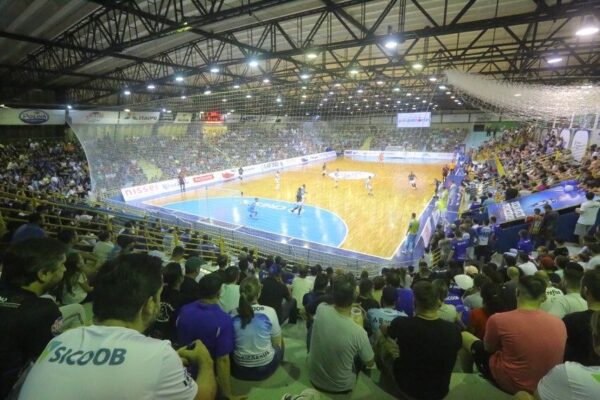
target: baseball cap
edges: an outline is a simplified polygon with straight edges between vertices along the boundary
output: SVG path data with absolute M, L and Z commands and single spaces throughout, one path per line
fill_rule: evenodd
M 454 277 L 454 280 L 459 287 L 463 290 L 467 290 L 473 287 L 473 279 L 469 276 L 465 274 L 459 274 Z

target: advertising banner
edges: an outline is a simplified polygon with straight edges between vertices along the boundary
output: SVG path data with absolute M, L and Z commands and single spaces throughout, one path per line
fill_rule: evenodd
M 65 110 L 54 110 L 42 109 L 0 108 L 0 125 L 65 125 Z
M 69 112 L 68 119 L 70 120 L 70 124 L 118 124 L 119 120 L 119 111 L 87 111 L 71 110 Z
M 175 117 L 174 123 L 190 123 L 192 120 L 192 113 L 180 112 L 178 112 Z
M 469 122 L 470 115 L 468 114 L 442 114 L 442 122 L 445 123 L 462 123 Z
M 578 161 L 582 161 L 581 160 L 585 154 L 586 149 L 588 144 L 589 136 L 589 132 L 586 130 L 579 130 L 576 131 L 571 144 L 571 151 L 574 159 Z
M 386 159 L 421 159 L 444 160 L 451 160 L 455 157 L 453 153 L 418 152 L 402 151 L 377 151 L 355 150 L 344 150 L 344 156 L 355 157 L 367 157 L 376 158 L 382 161 Z
M 554 210 L 558 210 L 576 206 L 585 201 L 585 190 L 579 188 L 576 181 L 565 181 L 556 186 L 544 191 L 539 192 L 510 201 L 494 204 L 488 206 L 488 214 L 491 216 L 496 216 L 498 223 L 503 223 L 525 218 L 534 214 L 534 209 L 538 208 L 542 210 L 545 204 L 550 204 Z
M 565 148 L 568 148 L 571 137 L 571 131 L 568 129 L 562 129 L 560 135 L 561 139 L 562 138 Z
M 228 123 L 236 123 L 240 122 L 241 119 L 241 115 L 239 114 L 228 114 L 230 115 L 225 115 L 225 122 Z
M 431 112 L 419 112 L 415 113 L 397 113 L 397 128 L 423 127 L 430 127 L 431 123 Z
M 311 162 L 332 159 L 337 157 L 336 152 L 332 151 L 330 152 L 320 153 L 299 157 L 246 166 L 243 167 L 244 171 L 244 177 L 276 170 L 284 168 L 297 166 Z M 172 192 L 179 189 L 178 178 L 164 181 L 120 189 L 125 201 L 139 200 L 161 194 Z M 238 178 L 238 166 L 234 168 L 210 173 L 185 177 L 186 189 L 197 188 Z
M 132 112 L 119 112 L 119 124 L 125 125 L 140 124 L 153 124 L 158 122 L 160 117 L 160 112 L 139 112 L 136 111 Z

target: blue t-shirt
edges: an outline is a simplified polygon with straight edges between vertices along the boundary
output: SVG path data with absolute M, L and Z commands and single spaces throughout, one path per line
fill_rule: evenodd
M 452 244 L 453 254 L 453 260 L 458 261 L 465 261 L 467 257 L 467 249 L 470 245 L 470 239 L 461 238 L 459 239 L 455 239 Z
M 488 244 L 491 236 L 493 232 L 492 228 L 489 226 L 480 226 L 477 230 L 478 244 L 483 246 Z
M 528 255 L 533 251 L 534 245 L 531 239 L 522 239 L 518 241 L 517 246 L 517 250 L 525 253 Z
M 234 331 L 233 322 L 231 316 L 223 311 L 219 304 L 206 304 L 196 301 L 182 307 L 176 324 L 177 328 L 177 335 L 179 343 L 183 345 L 189 344 L 195 340 L 200 340 L 207 348 L 213 359 L 227 355 L 232 353 L 234 349 Z
M 412 289 L 402 288 L 397 288 L 397 297 L 395 309 L 404 313 L 408 316 L 414 316 L 414 295 Z

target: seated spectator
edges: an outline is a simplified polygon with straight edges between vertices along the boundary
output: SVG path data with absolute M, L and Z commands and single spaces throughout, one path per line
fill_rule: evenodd
M 182 271 L 182 275 L 185 274 L 185 263 L 186 261 L 184 257 L 185 255 L 185 251 L 183 247 L 181 246 L 175 246 L 172 251 L 169 259 L 165 261 L 165 265 L 169 263 L 176 263 L 180 265 Z
M 538 271 L 537 267 L 529 258 L 527 253 L 520 251 L 517 256 L 517 264 L 518 268 L 522 271 L 524 275 L 528 276 L 533 275 Z
M 479 339 L 483 340 L 485 336 L 485 329 L 488 318 L 498 312 L 503 312 L 507 310 L 503 300 L 501 287 L 497 284 L 489 281 L 483 284 L 481 289 L 482 307 L 471 309 L 469 316 L 468 331 L 475 335 Z
M 117 238 L 117 244 L 113 248 L 111 252 L 108 257 L 108 260 L 111 260 L 120 256 L 129 254 L 133 252 L 135 247 L 136 241 L 135 237 L 127 235 L 119 235 Z
M 393 287 L 385 287 L 382 294 L 381 307 L 376 308 L 372 308 L 367 311 L 366 327 L 368 332 L 372 332 L 372 338 L 378 335 L 381 325 L 388 325 L 397 317 L 406 317 L 407 315 L 400 311 L 395 310 L 396 292 Z M 372 340 L 372 344 L 376 341 Z
M 585 311 L 576 312 L 566 315 L 563 319 L 567 333 L 567 339 L 564 357 L 564 361 L 573 361 L 586 366 L 600 365 L 600 356 L 595 353 L 592 345 L 591 336 L 590 323 L 592 314 L 596 311 L 600 311 L 600 270 L 596 270 L 586 271 L 581 281 L 582 291 L 582 297 L 586 299 L 588 309 Z
M 403 312 L 408 316 L 412 316 L 414 313 L 414 298 L 412 290 L 409 288 L 405 288 L 401 286 L 400 277 L 399 273 L 395 270 L 390 270 L 386 275 L 386 282 L 388 286 L 395 288 L 397 293 L 396 300 L 396 310 Z M 419 273 L 421 278 L 415 278 L 415 280 L 420 279 L 424 280 L 429 279 L 429 269 L 424 268 L 425 271 L 421 270 Z
M 445 280 L 441 279 L 435 279 L 432 284 L 438 296 L 439 304 L 438 313 L 438 317 L 443 320 L 454 323 L 459 319 L 459 315 L 455 306 L 453 305 L 444 303 L 444 301 L 448 296 L 448 286 Z
M 359 285 L 359 294 L 357 298 L 357 302 L 366 313 L 373 308 L 379 308 L 380 304 L 373 298 L 373 282 L 368 278 L 366 279 L 361 279 Z
M 146 337 L 142 334 L 152 323 L 159 310 L 162 284 L 160 259 L 143 254 L 133 254 L 120 257 L 103 265 L 96 279 L 94 307 L 95 322 L 93 326 L 76 328 L 65 332 L 47 345 L 47 354 L 39 359 L 29 373 L 21 391 L 20 399 L 60 399 L 64 400 L 129 398 L 162 397 L 203 400 L 214 399 L 216 391 L 212 360 L 207 350 L 201 342 L 193 342 L 194 348 L 174 351 L 169 342 Z M 181 358 L 200 369 L 195 383 L 190 377 L 182 363 Z M 109 365 L 110 373 L 103 372 Z M 152 371 L 152 373 L 140 373 L 140 371 Z
M 333 301 L 331 294 L 326 291 L 329 284 L 329 279 L 325 273 L 318 273 L 315 279 L 313 290 L 305 295 L 302 302 L 305 311 L 307 331 L 307 351 L 310 351 L 310 341 L 314 319 L 314 316 L 319 305 L 323 302 L 332 303 Z
M 381 300 L 383 291 L 385 284 L 385 278 L 382 276 L 377 276 L 373 278 L 373 293 L 372 295 L 375 300 L 380 304 L 381 304 Z M 407 280 L 413 280 L 411 276 L 407 275 Z M 410 287 L 411 285 L 407 286 Z
M 415 309 L 416 313 L 414 317 L 399 317 L 393 320 L 389 327 L 383 325 L 382 329 L 385 334 L 396 341 L 399 351 L 399 357 L 395 358 L 388 353 L 388 349 L 378 356 L 385 371 L 392 372 L 400 390 L 405 397 L 415 399 L 425 399 L 429 400 L 442 399 L 448 394 L 451 374 L 461 343 L 460 330 L 456 325 L 442 320 L 437 316 L 440 303 L 438 294 L 432 283 L 425 281 L 416 283 L 413 287 L 415 299 Z
M 534 275 L 543 279 L 546 284 L 546 293 L 545 291 L 546 298 L 544 302 L 540 305 L 540 309 L 547 312 L 551 307 L 554 302 L 564 297 L 562 290 L 552 285 L 552 284 L 546 271 L 537 271 Z
M 204 234 L 202 238 L 202 243 L 198 247 L 199 252 L 201 257 L 207 262 L 215 261 L 217 255 L 221 253 L 219 247 L 212 243 L 208 234 Z
M 39 297 L 60 283 L 65 271 L 64 267 L 66 248 L 62 243 L 54 239 L 44 238 L 34 238 L 18 241 L 7 249 L 2 261 L 3 269 L 0 281 L 0 398 L 5 398 L 9 393 L 23 371 L 41 354 L 43 349 L 54 336 L 60 333 L 62 320 L 59 308 L 51 299 Z
M 239 303 L 240 294 L 239 289 L 240 287 L 237 283 L 240 271 L 237 267 L 229 267 L 225 269 L 223 274 L 224 278 L 224 282 L 221 291 L 220 295 L 219 300 L 221 307 L 226 313 L 230 313 L 238 307 Z
M 266 379 L 276 371 L 283 359 L 284 353 L 284 344 L 278 319 L 274 309 L 268 306 L 257 304 L 261 289 L 259 281 L 254 277 L 249 277 L 240 283 L 240 296 L 239 307 L 233 315 L 233 321 L 235 336 L 235 347 L 232 358 L 232 373 L 235 378 L 243 380 L 261 381 Z
M 566 337 L 566 329 L 559 319 L 540 310 L 540 306 L 545 298 L 546 283 L 542 278 L 535 276 L 526 276 L 520 279 L 517 294 L 518 305 L 516 310 L 492 315 L 487 321 L 484 341 L 479 339 L 471 333 L 463 332 L 463 371 L 467 372 L 472 370 L 472 364 L 474 360 L 479 371 L 487 379 L 492 381 L 504 391 L 513 394 L 521 390 L 533 392 L 541 378 L 552 368 L 561 362 L 564 352 Z
M 108 231 L 101 231 L 98 235 L 98 240 L 95 244 L 93 250 L 93 254 L 97 257 L 98 261 L 98 265 L 102 265 L 108 258 L 111 252 L 114 247 L 114 245 L 111 240 L 111 233 Z
M 589 245 L 590 254 L 590 258 L 586 265 L 586 269 L 590 270 L 596 268 L 599 264 L 600 266 L 600 242 L 596 242 Z
M 84 269 L 83 259 L 79 253 L 69 253 L 64 264 L 66 269 L 61 282 L 58 288 L 58 292 L 57 296 L 61 304 L 65 305 L 82 303 L 94 289 L 89 284 Z
M 546 311 L 562 320 L 567 315 L 575 312 L 579 312 L 587 310 L 587 304 L 580 294 L 581 290 L 581 281 L 583 277 L 583 269 L 578 264 L 574 263 L 578 268 L 574 267 L 570 267 L 565 270 L 563 282 L 563 290 L 565 291 L 565 295 L 556 298 L 555 300 Z
M 200 268 L 203 262 L 200 258 L 196 257 L 190 257 L 185 264 L 185 275 L 182 283 L 180 287 L 180 293 L 182 297 L 182 304 L 186 304 L 190 303 L 199 299 L 199 292 L 200 288 L 197 282 L 200 275 Z
M 307 278 L 308 270 L 306 266 L 300 266 L 298 270 L 298 276 L 294 277 L 291 288 L 291 292 L 292 296 L 296 301 L 296 306 L 299 307 L 303 304 L 303 300 L 304 296 L 312 290 L 314 283 L 314 279 Z
M 527 392 L 520 392 L 516 394 L 515 400 L 551 400 L 578 399 L 592 400 L 600 398 L 600 383 L 597 378 L 600 374 L 600 366 L 587 366 L 574 362 L 566 362 L 563 364 L 559 364 L 544 376 L 537 386 L 533 397 Z M 592 332 L 592 341 L 590 345 L 596 356 L 600 356 L 600 312 L 595 311 L 592 315 L 590 331 Z
M 205 345 L 215 363 L 216 377 L 221 394 L 228 398 L 232 396 L 230 381 L 230 357 L 234 349 L 235 338 L 232 318 L 222 310 L 219 304 L 219 298 L 222 285 L 221 275 L 216 272 L 205 276 L 199 281 L 200 295 L 199 301 L 184 305 L 181 309 L 176 323 L 178 340 L 180 344 L 185 345 L 198 340 Z
M 182 297 L 180 291 L 180 287 L 183 281 L 183 277 L 179 263 L 169 263 L 163 269 L 163 289 L 161 295 L 160 311 L 153 326 L 150 331 L 150 336 L 159 339 L 165 339 L 170 341 L 176 348 L 177 338 L 176 323 L 182 303 Z
M 287 286 L 283 283 L 282 279 L 281 268 L 275 264 L 269 270 L 269 276 L 263 280 L 261 294 L 259 300 L 259 304 L 268 306 L 274 309 L 278 317 L 278 320 L 280 325 L 289 318 L 291 324 L 296 322 L 296 305 L 295 300 L 291 295 Z
M 374 365 L 374 356 L 366 331 L 352 319 L 351 312 L 356 294 L 356 284 L 353 277 L 349 275 L 336 276 L 333 285 L 333 305 L 322 303 L 317 310 L 312 331 L 311 348 L 308 359 L 308 369 L 310 381 L 318 390 L 328 393 L 350 393 L 354 388 L 357 376 L 362 366 L 370 367 Z
M 11 243 L 16 243 L 22 241 L 32 238 L 42 238 L 46 236 L 46 234 L 42 227 L 41 227 L 44 221 L 42 215 L 38 213 L 31 213 L 27 218 L 28 222 L 20 226 L 13 234 Z
M 479 308 L 483 307 L 483 301 L 481 293 L 481 289 L 482 285 L 486 283 L 491 281 L 486 275 L 480 274 L 476 274 L 473 279 L 473 288 L 469 291 L 464 293 L 466 294 L 463 300 L 463 304 L 470 309 Z

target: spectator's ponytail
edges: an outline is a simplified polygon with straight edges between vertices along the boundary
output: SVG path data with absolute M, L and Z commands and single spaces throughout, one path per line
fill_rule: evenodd
M 244 279 L 240 284 L 240 297 L 238 310 L 238 314 L 241 320 L 241 326 L 243 330 L 251 321 L 254 315 L 252 304 L 258 297 L 260 292 L 260 287 L 259 280 L 252 276 Z

